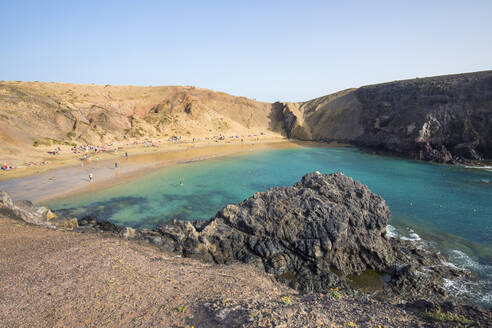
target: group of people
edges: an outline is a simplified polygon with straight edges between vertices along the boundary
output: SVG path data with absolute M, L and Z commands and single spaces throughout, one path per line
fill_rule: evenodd
M 82 153 L 82 152 L 89 153 L 87 152 L 92 151 L 95 153 L 101 153 L 107 151 L 106 147 L 105 146 L 101 146 L 87 145 L 88 144 L 84 145 L 73 147 L 72 146 L 70 150 L 75 154 Z
M 61 148 L 59 147 L 55 148 L 54 150 L 50 151 L 48 151 L 48 154 L 52 155 L 56 155 L 60 153 L 61 152 Z
M 5 171 L 13 169 L 15 167 L 13 167 L 9 165 L 5 162 L 0 168 Z

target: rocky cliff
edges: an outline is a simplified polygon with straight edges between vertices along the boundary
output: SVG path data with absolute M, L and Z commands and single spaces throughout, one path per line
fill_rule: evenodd
M 337 141 L 378 149 L 417 159 L 441 162 L 488 159 L 492 158 L 492 71 L 482 72 L 399 81 L 346 90 L 335 94 L 296 104 L 277 103 L 278 112 L 284 113 L 282 119 L 287 133 L 290 137 L 308 140 Z

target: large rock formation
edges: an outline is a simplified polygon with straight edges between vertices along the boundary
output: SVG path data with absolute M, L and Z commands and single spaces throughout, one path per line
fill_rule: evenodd
M 27 201 L 14 202 L 6 192 L 0 192 L 0 209 L 6 210 L 26 222 L 52 228 L 75 229 L 82 232 L 93 231 L 108 231 L 124 238 L 145 240 L 167 251 L 213 263 L 225 264 L 237 261 L 251 264 L 271 274 L 278 280 L 294 288 L 305 291 L 330 291 L 330 288 L 339 287 L 350 291 L 359 275 L 376 275 L 377 292 L 386 297 L 405 300 L 423 298 L 439 300 L 447 296 L 443 278 L 452 279 L 464 277 L 466 273 L 450 266 L 446 266 L 442 255 L 430 252 L 409 242 L 388 237 L 386 229 L 390 214 L 389 208 L 381 197 L 373 193 L 364 185 L 340 173 L 326 175 L 316 172 L 306 175 L 292 187 L 277 187 L 258 193 L 236 205 L 228 205 L 209 221 L 185 221 L 175 220 L 152 230 L 137 230 L 127 227 L 119 227 L 112 223 L 88 216 L 78 220 L 58 218 L 45 207 L 38 207 Z
M 307 290 L 320 290 L 329 288 L 339 282 L 339 275 L 358 274 L 367 269 L 386 270 L 390 264 L 394 262 L 394 254 L 386 236 L 386 227 L 390 214 L 389 210 L 383 199 L 369 191 L 367 187 L 340 173 L 325 176 L 319 173 L 306 174 L 300 182 L 291 187 L 278 187 L 259 193 L 237 205 L 228 205 L 204 226 L 194 226 L 188 222 L 173 222 L 156 229 L 163 246 L 171 251 L 220 263 L 226 263 L 236 260 L 255 264 L 296 288 Z
M 351 89 L 296 105 L 297 111 L 284 110 L 284 127 L 290 137 L 312 140 L 337 141 L 378 149 L 417 159 L 441 162 L 451 162 L 467 160 L 479 160 L 483 158 L 492 158 L 492 71 L 482 72 L 399 81 L 362 87 L 358 89 Z M 282 104 L 287 108 L 289 104 Z
M 108 229 L 126 237 L 146 240 L 165 250 L 182 255 L 220 264 L 238 261 L 252 264 L 273 275 L 279 280 L 296 289 L 307 291 L 328 291 L 334 287 L 350 288 L 352 277 L 369 272 L 376 272 L 382 285 L 382 274 L 387 276 L 386 284 L 378 289 L 381 294 L 389 297 L 415 299 L 425 296 L 430 299 L 438 299 L 447 295 L 443 287 L 443 277 L 453 278 L 464 275 L 461 271 L 442 264 L 442 256 L 422 249 L 408 242 L 389 238 L 385 232 L 390 212 L 383 199 L 369 190 L 366 186 L 340 173 L 325 175 L 316 172 L 305 175 L 300 182 L 291 187 L 279 187 L 258 193 L 239 204 L 226 206 L 212 220 L 194 222 L 174 220 L 154 230 L 117 229 L 113 226 Z M 104 230 L 101 224 L 92 219 L 92 226 Z M 88 218 L 78 222 L 81 226 L 90 225 Z

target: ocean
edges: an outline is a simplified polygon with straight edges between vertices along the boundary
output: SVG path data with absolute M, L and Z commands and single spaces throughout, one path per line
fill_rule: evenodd
M 185 163 L 171 167 L 164 168 L 136 180 L 94 192 L 75 195 L 45 203 L 57 213 L 79 217 L 89 214 L 123 225 L 139 228 L 153 228 L 162 223 L 175 218 L 184 220 L 209 219 L 227 204 L 237 203 L 254 194 L 272 187 L 292 185 L 308 172 L 317 171 L 324 173 L 341 172 L 362 182 L 385 199 L 392 213 L 388 232 L 394 236 L 422 242 L 448 255 L 450 260 L 448 264 L 468 269 L 477 274 L 478 278 L 472 282 L 445 282 L 451 292 L 459 293 L 472 289 L 477 303 L 492 306 L 492 170 L 426 163 L 387 156 L 375 155 L 353 148 L 314 148 L 307 148 L 260 151 L 196 162 Z

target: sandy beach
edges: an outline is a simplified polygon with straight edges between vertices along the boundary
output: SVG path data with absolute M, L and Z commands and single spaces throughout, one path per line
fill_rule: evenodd
M 267 139 L 256 142 L 232 143 L 213 143 L 164 145 L 158 148 L 130 149 L 128 158 L 124 156 L 124 151 L 116 154 L 107 154 L 104 159 L 88 161 L 72 160 L 68 159 L 54 163 L 53 168 L 45 171 L 25 170 L 18 177 L 12 174 L 12 178 L 0 180 L 0 189 L 9 192 L 16 201 L 26 199 L 36 203 L 51 199 L 63 197 L 75 193 L 90 192 L 94 190 L 119 184 L 152 172 L 163 167 L 191 161 L 197 161 L 217 157 L 253 151 L 312 146 L 314 143 L 293 142 L 279 138 L 275 139 Z M 89 173 L 93 173 L 94 181 L 89 182 Z M 118 168 L 115 168 L 115 163 L 118 163 Z M 315 144 L 319 147 L 323 145 Z

